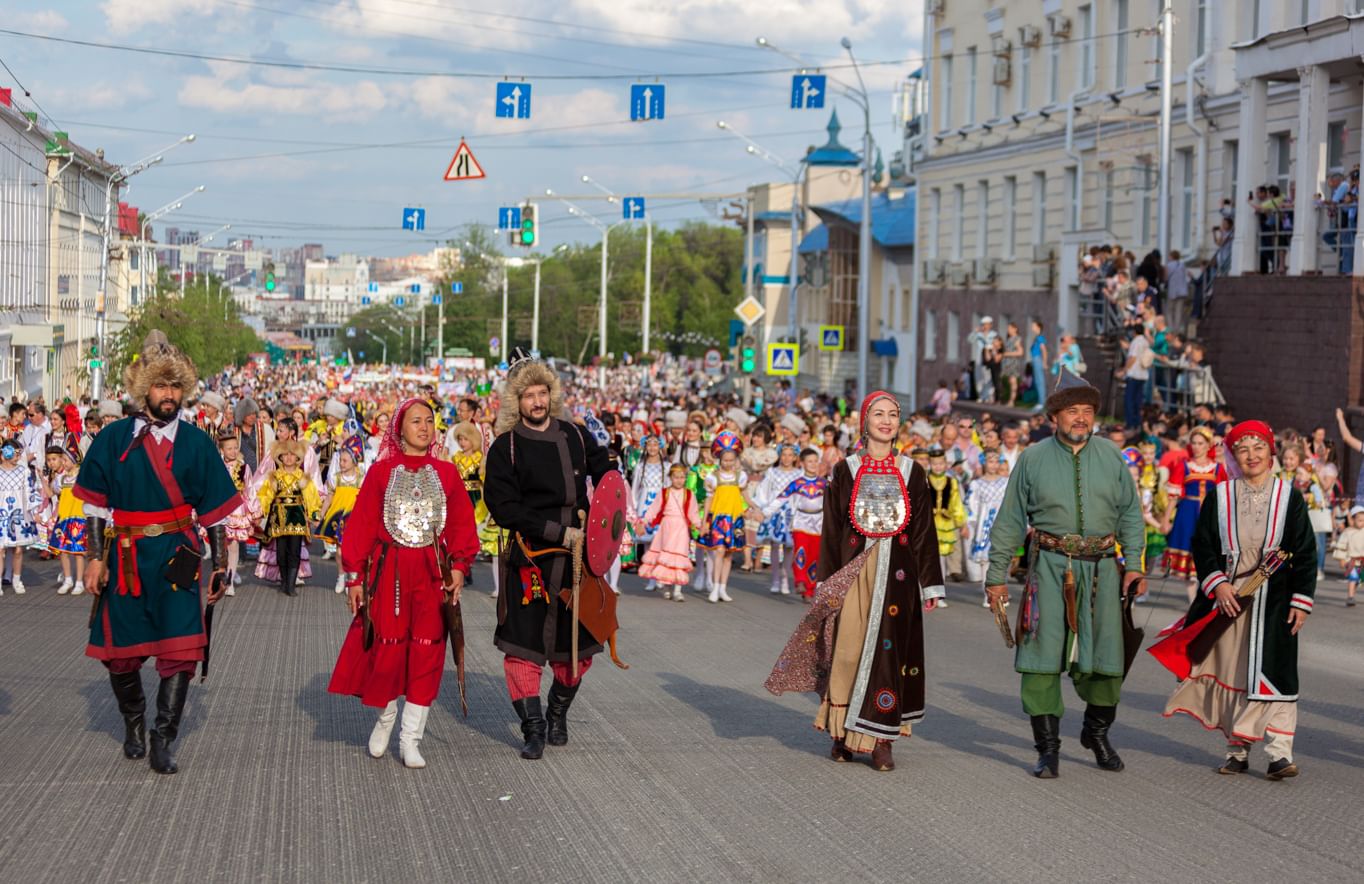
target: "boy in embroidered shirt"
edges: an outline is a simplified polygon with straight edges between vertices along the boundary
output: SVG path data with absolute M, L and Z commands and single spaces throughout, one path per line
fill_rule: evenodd
M 1341 531 L 1336 540 L 1334 548 L 1334 555 L 1338 562 L 1346 569 L 1348 585 L 1346 606 L 1356 606 L 1356 591 L 1361 578 L 1361 570 L 1364 570 L 1364 506 L 1355 505 L 1351 509 L 1349 515 L 1349 525 Z
M 813 600 L 816 587 L 815 575 L 823 525 L 823 502 L 829 479 L 820 475 L 820 452 L 808 448 L 801 452 L 803 475 L 790 482 L 785 489 L 764 507 L 764 515 L 770 517 L 784 506 L 791 509 L 791 528 L 794 550 L 792 565 L 794 580 L 806 601 Z

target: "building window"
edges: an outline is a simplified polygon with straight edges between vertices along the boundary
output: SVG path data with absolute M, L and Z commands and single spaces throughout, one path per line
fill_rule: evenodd
M 1102 226 L 1105 231 L 1111 232 L 1113 228 L 1114 200 L 1115 188 L 1115 171 L 1110 168 L 1104 172 L 1102 187 Z
M 967 87 L 965 118 L 964 123 L 972 126 L 976 121 L 976 106 L 978 87 L 978 55 L 977 48 L 973 46 L 968 48 L 966 58 L 967 66 L 966 89 Z
M 856 336 L 855 332 L 858 279 L 858 229 L 838 224 L 829 228 L 829 269 L 830 291 L 827 324 L 844 326 L 850 344 Z
M 1004 114 L 1004 98 L 1005 86 L 995 81 L 993 66 L 1001 59 L 1008 61 L 1009 55 L 992 55 L 991 61 L 992 92 L 990 114 L 990 119 L 1000 119 Z
M 1196 0 L 1194 57 L 1202 56 L 1208 49 L 1208 0 Z
M 1153 166 L 1149 162 L 1139 165 L 1133 172 L 1135 178 L 1134 187 L 1138 194 L 1137 205 L 1137 217 L 1134 224 L 1134 233 L 1140 246 L 1150 245 L 1152 234 L 1151 228 L 1153 201 L 1153 192 L 1155 176 Z
M 935 311 L 929 310 L 924 312 L 923 331 L 923 360 L 928 361 L 935 361 L 937 357 L 937 316 Z
M 989 184 L 988 180 L 980 180 L 977 185 L 976 258 L 988 258 L 990 212 L 989 203 L 990 199 Z
M 1094 65 L 1096 56 L 1094 49 L 1094 18 L 1092 5 L 1087 4 L 1078 7 L 1078 15 L 1080 27 L 1080 65 L 1078 73 L 1078 89 L 1085 90 L 1092 88 L 1095 81 Z
M 1036 246 L 1043 245 L 1046 241 L 1046 173 L 1042 171 L 1033 172 L 1032 189 L 1031 245 Z
M 940 69 L 943 74 L 939 110 L 939 130 L 949 130 L 952 125 L 953 83 L 953 73 L 954 67 L 952 54 L 942 55 Z
M 1062 41 L 1056 38 L 1049 38 L 1047 45 L 1048 49 L 1047 72 L 1047 104 L 1055 104 L 1059 99 L 1060 65 L 1060 60 Z
M 1281 132 L 1270 135 L 1270 167 L 1273 171 L 1271 177 L 1271 183 L 1276 184 L 1279 188 L 1281 196 L 1287 197 L 1291 168 L 1291 137 L 1289 132 Z
M 942 210 L 942 194 L 940 188 L 932 188 L 930 192 L 929 209 L 928 241 L 927 246 L 928 258 L 935 259 L 939 257 L 940 226 Z
M 1065 169 L 1066 231 L 1074 231 L 1079 229 L 1081 214 L 1082 194 L 1078 167 L 1068 165 Z
M 953 208 L 953 221 L 951 250 L 951 257 L 954 262 L 962 261 L 963 252 L 965 197 L 965 189 L 963 184 L 956 184 L 954 188 L 953 197 L 954 201 Z
M 1129 62 L 1129 38 L 1127 32 L 1129 25 L 1129 0 L 1113 0 L 1114 22 L 1113 53 L 1114 66 L 1113 83 L 1115 89 L 1121 90 L 1126 88 Z
M 1181 173 L 1180 214 L 1181 232 L 1180 236 L 1181 248 L 1186 252 L 1190 249 L 1193 235 L 1194 211 L 1194 152 L 1192 148 L 1184 148 L 1177 151 L 1177 162 Z
M 1003 250 L 1005 259 L 1012 259 L 1016 253 L 1016 242 L 1017 178 L 1013 176 L 1006 176 L 1003 185 Z
M 1224 199 L 1230 201 L 1234 208 L 1240 190 L 1239 183 L 1239 141 L 1232 139 L 1227 139 L 1223 145 L 1223 189 Z
M 1019 68 L 1017 76 L 1017 112 L 1023 113 L 1028 110 L 1030 103 L 1030 89 L 1032 73 L 1032 63 L 1033 51 L 1031 46 L 1021 46 L 1019 56 Z
M 1346 150 L 1346 125 L 1344 120 L 1328 123 L 1327 138 L 1327 167 L 1326 174 L 1336 173 L 1345 174 L 1344 158 Z
M 960 354 L 961 335 L 959 314 L 955 311 L 949 311 L 947 315 L 946 346 L 946 358 L 949 363 L 955 364 L 960 361 Z

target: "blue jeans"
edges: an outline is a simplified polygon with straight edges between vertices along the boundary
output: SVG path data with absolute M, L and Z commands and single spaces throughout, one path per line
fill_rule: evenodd
M 1144 397 L 1147 381 L 1128 378 L 1124 386 L 1124 411 L 1125 427 L 1130 430 L 1139 429 L 1141 425 L 1141 410 L 1144 403 Z

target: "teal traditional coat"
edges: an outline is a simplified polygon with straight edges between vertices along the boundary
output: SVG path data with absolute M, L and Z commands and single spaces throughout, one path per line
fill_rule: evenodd
M 1028 446 L 1010 474 L 1004 498 L 992 530 L 986 585 L 1005 585 L 1011 560 L 1024 542 L 1029 525 L 1053 535 L 1116 536 L 1129 570 L 1144 570 L 1145 532 L 1140 494 L 1115 444 L 1106 439 L 1093 436 L 1077 454 L 1056 437 Z M 1093 673 L 1120 677 L 1124 675 L 1124 650 L 1122 633 L 1120 571 L 1115 557 L 1094 562 L 1072 560 L 1077 596 L 1077 631 L 1073 649 L 1067 649 L 1067 628 L 1062 584 L 1068 557 L 1058 552 L 1029 550 L 1035 558 L 1028 581 L 1036 586 L 1036 609 L 1039 620 L 1035 635 L 1024 634 L 1016 647 L 1015 669 L 1021 673 Z
M 199 428 L 181 420 L 169 445 L 148 434 L 134 445 L 135 429 L 141 418 L 124 418 L 103 428 L 96 436 L 80 468 L 73 494 L 89 507 L 112 511 L 111 524 L 134 524 L 138 518 L 159 522 L 175 521 L 181 512 L 195 511 L 199 525 L 207 527 L 222 522 L 242 501 L 213 441 Z M 174 654 L 180 660 L 201 659 L 206 642 L 199 586 L 176 588 L 163 576 L 166 565 L 181 545 L 202 552 L 202 545 L 194 528 L 182 532 L 139 538 L 123 549 L 117 536 L 107 541 L 108 580 L 96 604 L 85 655 L 101 660 Z

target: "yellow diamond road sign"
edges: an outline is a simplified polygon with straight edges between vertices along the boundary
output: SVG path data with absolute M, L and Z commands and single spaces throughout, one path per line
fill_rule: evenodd
M 823 351 L 840 351 L 844 349 L 844 326 L 822 325 L 820 329 L 819 349 Z
M 735 314 L 749 326 L 758 322 L 765 314 L 765 309 L 759 301 L 750 294 L 735 308 Z

